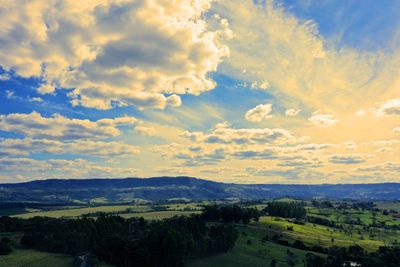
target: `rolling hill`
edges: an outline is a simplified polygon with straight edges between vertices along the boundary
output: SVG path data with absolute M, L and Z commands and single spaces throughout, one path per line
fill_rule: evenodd
M 333 184 L 311 185 L 267 184 L 239 184 L 223 183 L 189 177 L 154 177 L 148 178 L 100 179 L 57 179 L 39 180 L 21 183 L 9 184 L 0 184 L 0 202 L 31 202 L 48 203 L 89 202 L 95 199 L 102 198 L 110 202 L 130 202 L 136 199 L 143 199 L 153 201 L 159 201 L 180 198 L 195 200 L 236 198 L 247 199 L 262 199 L 282 197 L 317 198 L 330 198 L 376 200 L 391 200 L 400 199 L 400 183 L 358 184 Z

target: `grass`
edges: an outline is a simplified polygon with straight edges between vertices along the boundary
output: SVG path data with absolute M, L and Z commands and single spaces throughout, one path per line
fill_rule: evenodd
M 12 216 L 14 217 L 25 218 L 31 218 L 37 216 L 42 216 L 55 218 L 68 217 L 76 217 L 81 216 L 84 214 L 99 212 L 120 212 L 125 210 L 130 209 L 135 212 L 123 214 L 119 214 L 126 218 L 139 216 L 148 217 L 152 219 L 156 216 L 159 216 L 163 218 L 171 217 L 175 215 L 186 215 L 188 211 L 184 209 L 188 209 L 192 210 L 191 213 L 196 212 L 201 210 L 202 208 L 195 203 L 185 203 L 183 204 L 172 204 L 160 205 L 167 209 L 167 211 L 158 213 L 150 214 L 144 214 L 151 211 L 151 206 L 147 205 L 108 205 L 92 207 L 64 207 L 61 209 L 46 211 L 29 210 L 29 212 L 25 212 L 18 214 Z M 177 211 L 175 214 L 171 211 Z
M 357 244 L 369 251 L 374 251 L 386 243 L 394 242 L 396 240 L 400 240 L 400 233 L 397 231 L 385 231 L 381 229 L 376 229 L 374 233 L 375 237 L 371 238 L 368 232 L 364 231 L 361 227 L 353 229 L 350 234 L 345 232 L 345 231 L 320 225 L 308 223 L 301 225 L 295 224 L 282 219 L 275 220 L 277 219 L 268 216 L 260 217 L 260 222 L 251 224 L 255 227 L 267 227 L 271 233 L 282 233 L 285 239 L 292 242 L 297 239 L 301 240 L 306 244 L 310 246 L 318 244 L 322 246 L 329 247 L 333 245 L 346 247 L 352 245 Z M 288 226 L 293 227 L 293 231 L 288 231 Z M 361 235 L 357 234 L 360 229 Z M 333 237 L 334 242 L 331 241 Z
M 69 267 L 76 266 L 75 262 L 73 257 L 68 255 L 52 253 L 42 252 L 37 251 L 28 249 L 15 249 L 10 255 L 0 256 L 0 266 L 15 267 L 41 267 L 46 266 Z
M 288 265 L 286 259 L 288 249 L 296 255 L 298 259 L 296 266 L 303 266 L 302 260 L 305 259 L 306 251 L 286 247 L 268 241 L 264 242 L 261 241 L 268 231 L 267 229 L 248 227 L 250 226 L 238 226 L 237 229 L 239 231 L 240 235 L 233 249 L 228 252 L 223 254 L 219 254 L 205 258 L 198 259 L 190 261 L 188 265 L 190 267 L 246 267 L 250 266 L 255 267 L 261 267 L 270 266 L 271 259 L 276 259 L 278 267 L 287 267 Z M 248 244 L 248 240 L 250 240 L 250 244 Z M 322 254 L 314 253 L 320 255 Z
M 351 225 L 345 221 L 358 221 L 365 226 L 370 224 L 374 221 L 379 222 L 384 222 L 388 225 L 399 225 L 400 221 L 391 215 L 384 215 L 380 212 L 363 211 L 352 209 L 340 210 L 333 208 L 317 208 L 308 206 L 307 211 L 308 215 L 328 219 L 343 225 L 344 229 L 338 229 L 311 223 L 307 223 L 303 225 L 295 224 L 284 219 L 267 216 L 262 216 L 258 222 L 254 222 L 247 226 L 241 225 L 236 226 L 240 235 L 233 249 L 227 253 L 214 255 L 209 257 L 189 261 L 189 267 L 214 267 L 269 266 L 272 259 L 277 260 L 277 266 L 288 266 L 286 261 L 288 249 L 298 257 L 298 266 L 303 266 L 302 261 L 305 257 L 307 251 L 300 250 L 284 246 L 268 241 L 262 242 L 262 238 L 267 235 L 271 241 L 274 234 L 281 234 L 283 239 L 291 243 L 297 240 L 301 240 L 308 246 L 319 245 L 325 247 L 338 246 L 347 247 L 351 245 L 358 244 L 368 251 L 375 251 L 381 246 L 400 240 L 400 231 L 392 231 L 381 228 L 371 228 L 370 233 L 360 225 Z M 194 203 L 185 203 L 181 204 L 164 204 L 159 206 L 166 207 L 167 211 L 151 211 L 151 206 L 145 205 L 117 205 L 107 206 L 71 208 L 64 208 L 60 210 L 44 211 L 34 211 L 17 215 L 22 218 L 28 218 L 36 216 L 45 216 L 57 218 L 62 217 L 77 217 L 87 213 L 102 212 L 113 212 L 124 211 L 129 208 L 136 212 L 118 214 L 124 218 L 141 217 L 147 220 L 157 220 L 172 217 L 176 215 L 188 215 L 201 212 L 201 205 Z M 0 257 L 0 266 L 62 266 L 68 266 L 73 258 L 62 254 L 52 254 L 28 250 L 17 249 L 11 256 Z M 377 208 L 386 209 L 400 210 L 400 202 L 377 202 Z M 265 208 L 265 203 L 251 206 L 261 209 Z M 27 264 L 22 262 L 26 259 L 33 260 Z M 286 202 L 292 199 L 281 199 Z M 8 258 L 9 262 L 3 262 Z M 289 230 L 291 226 L 294 230 Z M 57 260 L 61 262 L 58 265 Z
M 363 211 L 361 210 L 347 209 L 344 211 L 337 210 L 332 208 L 319 208 L 321 209 L 313 208 L 308 208 L 308 214 L 314 216 L 318 217 L 322 217 L 330 219 L 330 220 L 342 223 L 346 222 L 346 220 L 350 219 L 355 221 L 359 218 L 362 223 L 366 225 L 372 224 L 374 216 L 372 212 L 367 210 Z M 392 215 L 384 215 L 380 212 L 375 212 L 375 220 L 378 222 L 384 222 L 388 225 L 400 225 L 400 222 L 394 219 Z
M 46 211 L 35 212 L 31 212 L 15 215 L 13 217 L 26 218 L 31 218 L 37 216 L 43 216 L 55 218 L 68 217 L 77 217 L 87 213 L 104 212 L 114 212 L 123 211 L 129 208 L 138 212 L 144 212 L 150 210 L 150 206 L 130 205 L 113 205 L 111 206 L 85 207 L 86 208 L 72 208 L 56 210 Z
M 169 210 L 182 210 L 187 209 L 198 210 L 202 210 L 202 207 L 195 203 L 184 203 L 182 204 L 172 204 L 162 205 L 164 206 Z
M 200 213 L 200 211 L 157 211 L 155 212 L 133 213 L 126 214 L 122 214 L 119 216 L 126 218 L 138 217 L 142 217 L 147 220 L 158 220 L 166 218 L 170 218 L 174 216 L 185 215 L 183 216 L 188 216 L 192 214 Z
M 400 212 L 400 201 L 378 201 L 376 202 L 375 203 L 377 208 L 382 209 L 392 210 L 396 210 L 396 211 Z
M 303 266 L 302 260 L 305 259 L 306 251 L 296 249 L 284 246 L 268 241 L 262 242 L 262 238 L 267 235 L 271 241 L 274 234 L 282 234 L 283 238 L 291 243 L 297 240 L 301 240 L 308 246 L 319 245 L 325 247 L 338 246 L 347 247 L 351 245 L 357 244 L 369 251 L 376 251 L 378 247 L 396 240 L 400 240 L 400 235 L 399 231 L 385 231 L 382 229 L 375 229 L 375 237 L 371 238 L 368 233 L 361 229 L 354 228 L 351 233 L 341 230 L 320 225 L 316 225 L 309 223 L 302 225 L 292 223 L 281 218 L 276 218 L 268 216 L 262 216 L 258 222 L 254 222 L 249 225 L 236 226 L 240 234 L 233 249 L 229 252 L 191 261 L 189 267 L 226 267 L 269 266 L 272 259 L 277 260 L 277 266 L 288 266 L 286 259 L 288 249 L 298 257 L 298 264 L 295 266 Z M 361 235 L 357 234 L 360 229 Z M 325 257 L 322 253 L 318 255 Z M 291 226 L 294 230 L 289 230 Z M 250 239 L 250 244 L 247 243 Z M 311 252 L 315 254 L 319 253 Z
M 0 256 L 0 266 L 9 267 L 48 267 L 52 266 L 57 267 L 71 267 L 80 266 L 73 256 L 63 254 L 43 252 L 29 249 L 19 249 L 15 249 L 10 255 Z M 115 266 L 100 261 L 98 267 L 111 267 Z

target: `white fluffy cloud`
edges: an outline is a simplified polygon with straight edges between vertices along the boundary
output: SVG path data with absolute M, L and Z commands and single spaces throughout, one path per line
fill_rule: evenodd
M 120 142 L 102 140 L 115 137 L 122 135 L 121 127 L 134 127 L 137 121 L 135 117 L 122 117 L 111 119 L 102 119 L 95 121 L 76 119 L 72 119 L 56 114 L 50 117 L 44 117 L 36 111 L 28 114 L 23 114 L 19 113 L 4 115 L 0 115 L 0 130 L 10 132 L 17 133 L 23 135 L 24 139 L 0 139 L 0 154 L 7 156 L 25 156 L 37 153 L 62 154 L 76 154 L 91 155 L 100 157 L 113 156 L 128 156 L 138 154 L 140 151 L 138 147 Z
M 392 99 L 376 107 L 371 109 L 372 112 L 375 113 L 376 116 L 395 115 L 400 115 L 400 99 Z
M 251 89 L 266 90 L 270 87 L 269 81 L 265 80 L 260 82 L 255 81 L 251 83 Z
M 118 166 L 106 166 L 82 159 L 67 160 L 61 159 L 37 160 L 29 158 L 0 158 L 0 170 L 2 174 L 0 177 L 1 182 L 15 182 L 14 176 L 19 179 L 17 180 L 52 178 L 81 178 L 106 177 L 104 178 L 113 177 L 134 177 L 143 176 L 140 170 L 133 168 L 122 168 Z
M 290 132 L 284 129 L 255 128 L 246 128 L 234 129 L 226 122 L 216 125 L 209 134 L 201 132 L 193 132 L 185 131 L 182 135 L 183 137 L 188 138 L 196 142 L 215 143 L 223 143 L 227 144 L 231 143 L 242 144 L 247 143 L 259 144 L 273 142 L 292 142 L 296 139 Z
M 119 127 L 126 126 L 133 126 L 137 120 L 135 117 L 123 117 L 111 119 L 101 119 L 96 121 L 92 121 L 85 119 L 72 119 L 56 114 L 50 117 L 44 117 L 36 111 L 28 114 L 16 113 L 5 115 L 0 115 L 0 130 L 22 134 L 28 137 L 37 138 L 41 138 L 57 140 L 97 139 L 117 136 L 121 134 Z
M 109 142 L 86 140 L 82 140 L 65 142 L 61 142 L 56 140 L 24 138 L 26 139 L 6 139 L 0 140 L 0 155 L 15 156 L 19 156 L 23 155 L 26 156 L 30 154 L 40 153 L 61 154 L 80 154 L 104 157 L 109 156 L 128 156 L 137 154 L 141 151 L 135 146 L 117 142 Z
M 267 119 L 273 117 L 270 114 L 272 110 L 272 104 L 261 104 L 247 111 L 245 115 L 245 119 L 252 122 L 259 122 Z
M 317 112 L 316 112 L 312 114 L 312 115 L 308 120 L 313 124 L 316 126 L 321 127 L 329 127 L 334 125 L 338 123 L 339 121 L 331 114 L 321 114 Z
M 228 48 L 219 41 L 224 31 L 228 30 L 226 21 L 221 20 L 220 28 L 211 29 L 202 16 L 211 8 L 211 0 L 180 1 L 122 0 L 98 0 L 79 2 L 71 0 L 28 1 L 5 1 L 0 7 L 0 45 L 2 49 L 0 56 L 0 65 L 6 70 L 15 70 L 16 74 L 25 77 L 40 77 L 44 83 L 37 90 L 43 94 L 54 92 L 55 88 L 73 88 L 69 95 L 72 99 L 72 104 L 101 109 L 108 109 L 115 105 L 134 105 L 140 108 L 150 107 L 163 109 L 167 105 L 180 106 L 179 94 L 197 94 L 215 88 L 215 83 L 209 76 L 209 72 L 215 71 L 221 60 L 228 55 Z

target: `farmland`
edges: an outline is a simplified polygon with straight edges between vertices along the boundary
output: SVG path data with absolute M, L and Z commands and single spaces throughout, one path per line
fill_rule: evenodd
M 15 267 L 41 267 L 48 266 L 67 267 L 71 267 L 80 266 L 79 261 L 75 258 L 69 255 L 62 254 L 58 253 L 51 253 L 34 250 L 28 249 L 15 249 L 12 254 L 4 256 L 0 256 L 0 266 Z M 108 264 L 101 261 L 96 267 L 112 267 L 113 265 Z
M 69 207 L 47 211 L 42 211 L 26 212 L 14 215 L 13 216 L 21 218 L 30 218 L 38 216 L 57 218 L 63 218 L 61 217 L 72 218 L 87 215 L 95 215 L 99 213 L 116 214 L 126 218 L 135 217 L 156 218 L 165 218 L 177 215 L 183 215 L 195 213 L 201 210 L 201 207 L 194 203 L 182 203 L 180 204 L 169 204 L 153 206 L 147 205 L 104 205 L 92 207 Z
M 288 266 L 289 259 L 294 266 L 303 266 L 307 253 L 312 253 L 326 259 L 330 248 L 335 246 L 345 248 L 357 245 L 367 252 L 377 251 L 380 247 L 394 244 L 400 240 L 400 224 L 399 217 L 400 203 L 394 202 L 361 203 L 350 201 L 343 201 L 321 202 L 286 199 L 275 200 L 281 203 L 297 203 L 304 206 L 307 216 L 300 220 L 264 214 L 258 219 L 247 224 L 238 223 L 234 224 L 239 235 L 233 248 L 227 252 L 189 260 L 188 267 L 220 267 L 229 266 L 233 267 L 250 266 L 269 266 L 273 261 L 278 266 Z M 137 205 L 106 205 L 79 207 L 63 207 L 51 210 L 28 210 L 13 217 L 26 219 L 38 216 L 44 216 L 54 218 L 78 218 L 83 216 L 96 218 L 102 214 L 120 216 L 127 219 L 142 217 L 146 220 L 160 220 L 177 216 L 187 216 L 201 213 L 204 206 L 211 202 L 191 203 L 184 203 L 161 203 Z M 43 252 L 30 249 L 23 249 L 17 245 L 13 252 L 9 255 L 0 257 L 0 265 L 13 266 L 75 266 L 77 261 L 75 257 L 64 254 Z M 254 202 L 236 202 L 239 206 L 255 208 L 261 212 L 270 204 L 269 200 Z M 0 237 L 9 236 L 16 245 L 22 233 L 1 233 Z M 231 205 L 232 201 L 219 201 L 217 205 Z
M 229 267 L 233 266 L 238 267 L 252 266 L 259 267 L 269 266 L 271 261 L 275 258 L 278 267 L 287 267 L 287 247 L 268 241 L 264 241 L 262 240 L 266 233 L 267 229 L 244 226 L 237 226 L 240 235 L 233 249 L 227 253 L 213 256 L 202 259 L 192 261 L 189 265 L 191 267 Z M 307 251 L 297 249 L 289 248 L 290 251 L 295 254 L 297 264 L 294 266 L 303 266 L 303 261 L 307 252 Z

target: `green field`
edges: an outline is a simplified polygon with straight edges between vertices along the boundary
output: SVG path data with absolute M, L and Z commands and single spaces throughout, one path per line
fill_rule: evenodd
M 0 256 L 0 266 L 15 267 L 40 267 L 47 266 L 68 267 L 75 266 L 75 262 L 73 257 L 67 255 L 51 253 L 41 252 L 33 250 L 16 249 L 9 255 L 4 256 Z
M 296 224 L 280 219 L 277 221 L 272 217 L 261 217 L 260 222 L 251 224 L 255 227 L 272 227 L 267 230 L 272 234 L 282 234 L 286 238 L 284 239 L 292 242 L 297 239 L 302 241 L 307 245 L 311 246 L 316 244 L 325 247 L 329 247 L 334 245 L 347 247 L 351 245 L 357 244 L 369 251 L 374 251 L 386 243 L 394 242 L 396 240 L 400 240 L 400 232 L 387 232 L 377 229 L 375 231 L 376 237 L 373 239 L 369 238 L 369 233 L 362 230 L 360 230 L 361 234 L 358 234 L 358 230 L 353 230 L 352 234 L 345 232 L 346 231 L 320 225 L 308 223 L 301 225 Z M 293 231 L 289 231 L 287 227 L 293 227 Z
M 146 219 L 157 219 L 171 217 L 175 215 L 185 215 L 189 212 L 195 213 L 199 212 L 202 208 L 194 203 L 184 203 L 182 204 L 172 204 L 158 205 L 158 206 L 166 209 L 166 211 L 159 212 L 157 211 L 153 214 L 147 214 L 147 212 L 152 212 L 151 206 L 147 205 L 108 205 L 92 207 L 81 207 L 77 208 L 73 207 L 64 207 L 60 209 L 45 211 L 30 210 L 26 212 L 19 214 L 13 215 L 13 217 L 26 218 L 24 219 L 31 218 L 36 216 L 53 217 L 51 218 L 72 217 L 78 217 L 87 214 L 99 212 L 110 213 L 116 213 L 123 212 L 121 216 L 126 218 L 133 217 L 139 217 L 143 216 Z M 125 212 L 128 208 L 130 212 Z
M 174 216 L 179 216 L 183 215 L 184 216 L 188 216 L 192 214 L 197 214 L 202 212 L 200 211 L 154 211 L 154 212 L 134 213 L 125 214 L 121 214 L 120 216 L 126 218 L 138 217 L 142 217 L 147 220 L 158 220 L 166 218 L 170 218 Z
M 400 241 L 400 231 L 384 227 L 400 225 L 399 215 L 392 211 L 400 210 L 400 202 L 377 202 L 374 210 L 364 210 L 351 208 L 339 209 L 336 204 L 330 208 L 318 208 L 311 206 L 311 202 L 305 202 L 308 216 L 318 217 L 335 222 L 338 227 L 331 227 L 307 222 L 297 223 L 290 219 L 268 216 L 261 216 L 258 222 L 252 222 L 248 225 L 237 224 L 236 227 L 239 233 L 239 237 L 233 249 L 227 253 L 213 255 L 205 258 L 190 260 L 189 267 L 214 267 L 269 266 L 273 258 L 277 261 L 277 266 L 287 266 L 288 250 L 295 254 L 297 264 L 294 266 L 302 266 L 306 253 L 311 252 L 317 254 L 316 252 L 301 250 L 278 244 L 274 241 L 273 236 L 280 236 L 279 240 L 288 241 L 291 245 L 295 240 L 300 240 L 309 248 L 316 245 L 327 248 L 334 246 L 346 247 L 354 245 L 358 245 L 370 252 L 375 251 L 381 246 Z M 71 207 L 65 207 L 59 210 L 43 211 L 32 210 L 15 216 L 22 218 L 30 218 L 36 216 L 44 216 L 57 218 L 62 217 L 72 218 L 96 212 L 115 213 L 123 218 L 142 217 L 147 220 L 158 220 L 175 216 L 197 214 L 203 209 L 199 203 L 180 203 L 178 204 L 139 205 L 111 205 L 75 208 Z M 0 266 L 74 266 L 76 259 L 67 255 L 46 253 L 29 250 L 24 250 L 17 248 L 11 255 L 0 257 Z M 262 210 L 268 202 L 260 202 L 249 206 Z M 383 209 L 392 210 L 390 214 L 383 214 Z M 14 240 L 20 238 L 16 232 Z M 290 199 L 281 199 L 281 201 L 290 201 Z M 327 257 L 323 253 L 319 256 Z M 375 222 L 379 226 L 374 226 Z M 267 240 L 262 239 L 267 236 Z
M 396 211 L 400 212 L 400 201 L 378 201 L 376 202 L 375 203 L 377 208 L 382 209 L 392 210 L 396 210 Z
M 290 248 L 268 241 L 262 242 L 262 238 L 266 235 L 267 229 L 244 226 L 237 226 L 237 230 L 239 231 L 240 235 L 233 249 L 227 253 L 215 255 L 210 257 L 194 260 L 189 263 L 189 267 L 250 267 L 248 266 L 261 267 L 270 266 L 271 259 L 275 259 L 277 262 L 277 266 L 282 267 L 287 267 L 287 251 L 288 249 L 296 255 L 298 260 L 296 266 L 303 266 L 303 260 L 307 251 Z M 250 244 L 248 244 L 248 240 L 250 240 Z
M 38 251 L 29 249 L 15 249 L 10 255 L 0 256 L 0 266 L 9 267 L 73 267 L 80 266 L 79 262 L 74 257 L 67 255 L 55 253 L 51 253 L 43 252 Z M 100 262 L 98 267 L 113 267 L 113 265 L 108 264 Z
M 383 222 L 387 225 L 400 225 L 400 220 L 394 219 L 392 215 L 385 215 L 380 212 L 372 212 L 367 210 L 361 211 L 363 210 L 347 209 L 344 211 L 336 210 L 332 208 L 325 208 L 321 209 L 313 208 L 308 208 L 308 214 L 314 216 L 321 216 L 340 223 L 345 223 L 349 220 L 356 221 L 359 219 L 360 223 L 367 225 L 373 223 L 375 217 L 376 222 Z
M 150 206 L 130 205 L 117 205 L 113 206 L 100 206 L 96 207 L 74 208 L 70 208 L 57 210 L 47 211 L 31 212 L 14 215 L 14 217 L 25 218 L 31 218 L 37 216 L 43 216 L 55 218 L 68 217 L 75 217 L 82 216 L 83 214 L 99 212 L 118 212 L 123 211 L 129 208 L 137 212 L 144 212 L 150 210 Z

